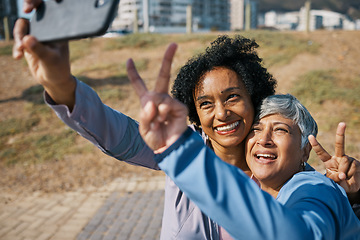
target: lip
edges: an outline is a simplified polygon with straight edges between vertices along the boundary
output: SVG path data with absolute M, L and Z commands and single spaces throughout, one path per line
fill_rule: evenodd
M 276 162 L 277 158 L 278 158 L 277 154 L 274 153 L 269 151 L 256 151 L 253 155 L 255 161 L 261 164 L 270 164 Z
M 236 132 L 239 128 L 241 124 L 240 125 L 240 120 L 235 120 L 237 121 L 233 121 L 225 124 L 216 125 L 218 126 L 214 127 L 214 131 L 217 133 L 221 135 L 225 135 L 230 134 Z M 218 128 L 220 128 L 234 124 L 236 124 L 237 122 L 237 125 L 233 128 L 230 130 L 218 130 Z

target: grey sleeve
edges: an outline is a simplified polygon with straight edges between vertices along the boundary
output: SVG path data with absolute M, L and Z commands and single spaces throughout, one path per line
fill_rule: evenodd
M 83 82 L 77 80 L 75 97 L 76 97 L 74 109 L 71 113 L 66 105 L 57 105 L 45 91 L 45 101 L 54 111 L 59 118 L 67 125 L 88 140 L 105 153 L 117 159 L 136 165 L 147 167 L 153 169 L 159 169 L 153 158 L 154 156 L 153 152 L 145 143 L 141 137 L 138 128 L 138 123 L 134 120 L 120 112 L 113 109 L 103 104 L 96 92 Z

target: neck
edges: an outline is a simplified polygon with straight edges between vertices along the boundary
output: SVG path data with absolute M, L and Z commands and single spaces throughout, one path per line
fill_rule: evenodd
M 297 171 L 296 171 L 292 174 L 291 174 L 289 178 L 284 181 L 283 179 L 280 183 L 276 178 L 274 179 L 267 179 L 269 180 L 263 179 L 262 180 L 258 179 L 258 180 L 261 186 L 261 189 L 267 192 L 275 198 L 276 198 L 280 190 L 287 181 L 293 177 L 293 175 L 299 172 L 301 172 L 301 170 Z
M 251 172 L 246 162 L 245 157 L 245 147 L 243 143 L 239 145 L 232 147 L 224 147 L 212 142 L 211 142 L 213 150 L 214 150 L 215 154 L 219 157 L 224 161 L 241 169 L 249 176 L 251 176 Z
M 275 198 L 276 198 L 280 190 L 283 185 L 282 185 L 278 187 L 273 187 L 265 185 L 262 181 L 258 181 L 260 182 L 261 189 L 265 191 Z

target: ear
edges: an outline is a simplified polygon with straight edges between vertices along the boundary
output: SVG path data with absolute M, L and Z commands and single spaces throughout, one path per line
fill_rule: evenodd
M 307 143 L 307 144 L 303 149 L 302 162 L 307 162 L 309 158 L 309 157 L 312 147 L 310 143 Z

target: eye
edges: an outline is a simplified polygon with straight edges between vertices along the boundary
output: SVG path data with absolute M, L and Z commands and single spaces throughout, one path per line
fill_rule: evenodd
M 203 101 L 205 102 L 201 102 L 199 105 L 201 109 L 205 109 L 211 107 L 211 102 L 207 101 Z
M 235 100 L 240 97 L 240 95 L 233 93 L 235 94 L 231 94 L 227 97 L 227 101 L 231 101 Z
M 261 128 L 258 126 L 254 126 L 250 129 L 252 130 L 250 131 L 256 133 L 261 131 Z
M 289 133 L 289 130 L 285 128 L 279 127 L 277 128 L 275 128 L 275 132 L 282 133 Z

